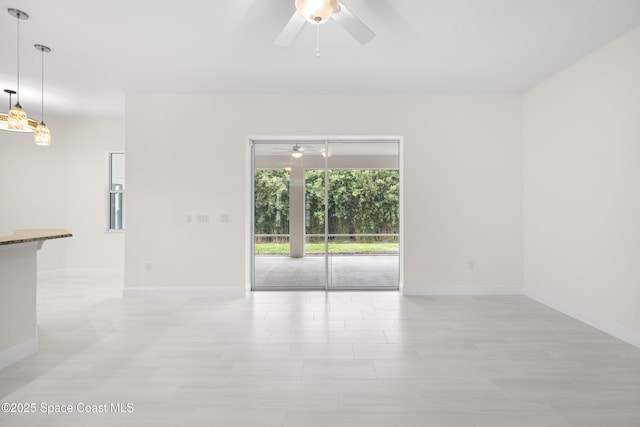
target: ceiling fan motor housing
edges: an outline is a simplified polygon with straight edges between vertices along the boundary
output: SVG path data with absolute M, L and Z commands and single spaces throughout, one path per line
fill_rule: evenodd
M 339 11 L 340 8 L 338 0 L 295 0 L 295 6 L 299 13 L 308 21 L 314 23 L 322 23 L 329 19 L 331 15 Z

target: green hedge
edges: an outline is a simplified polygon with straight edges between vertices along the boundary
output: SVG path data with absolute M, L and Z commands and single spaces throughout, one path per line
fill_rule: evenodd
M 328 202 L 329 208 L 328 225 L 330 234 L 389 234 L 398 233 L 399 219 L 399 174 L 397 170 L 330 170 L 329 175 L 329 195 Z M 289 174 L 283 169 L 255 170 L 255 234 L 289 234 Z M 324 183 L 325 175 L 323 170 L 307 170 L 305 174 L 306 200 L 306 234 L 324 234 Z M 360 238 L 366 240 L 373 240 L 370 238 Z

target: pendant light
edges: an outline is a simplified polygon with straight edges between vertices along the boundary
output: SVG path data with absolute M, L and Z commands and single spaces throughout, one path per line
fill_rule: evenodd
M 39 44 L 35 44 L 34 47 L 41 52 L 41 63 L 42 67 L 41 74 L 41 121 L 37 126 L 34 133 L 34 140 L 37 145 L 48 146 L 51 142 L 51 136 L 49 130 L 44 122 L 44 53 L 48 53 L 52 51 L 49 47 Z
M 9 89 L 4 89 L 5 93 L 9 94 L 9 101 L 8 108 L 7 112 L 0 112 L 0 130 L 8 131 L 8 121 L 9 115 L 8 110 L 9 112 L 12 106 L 12 96 L 16 94 L 16 91 Z M 31 118 L 27 118 L 28 124 L 28 128 L 25 130 L 19 130 L 11 129 L 12 132 L 33 132 L 37 126 L 37 122 Z
M 8 128 L 8 112 L 11 108 L 12 104 L 11 99 L 12 95 L 16 93 L 14 90 L 8 89 L 4 89 L 5 93 L 9 94 L 9 108 L 6 113 L 2 112 L 0 112 L 0 129 L 7 130 Z
M 8 125 L 7 123 L 8 130 L 25 131 L 29 131 L 29 125 L 27 116 L 19 102 L 20 90 L 19 86 L 20 80 L 20 58 L 19 49 L 20 45 L 19 40 L 19 26 L 20 20 L 26 20 L 30 17 L 28 14 L 20 10 L 12 8 L 8 8 L 8 13 L 16 18 L 17 18 L 17 75 L 16 98 L 16 103 L 10 110 L 8 116 Z

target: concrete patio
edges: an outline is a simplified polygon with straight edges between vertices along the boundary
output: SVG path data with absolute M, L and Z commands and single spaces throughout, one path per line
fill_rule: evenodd
M 398 289 L 399 279 L 399 255 L 344 255 L 330 255 L 328 259 L 328 286 L 325 277 L 325 256 L 308 256 L 301 258 L 293 258 L 286 256 L 255 256 L 255 279 L 254 286 L 255 290 L 278 289 L 322 289 L 326 288 L 335 290 L 346 289 Z

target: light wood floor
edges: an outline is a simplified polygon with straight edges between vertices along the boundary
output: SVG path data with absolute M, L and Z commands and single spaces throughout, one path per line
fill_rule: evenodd
M 468 426 L 481 427 L 640 426 L 640 350 L 524 297 L 400 297 L 397 292 L 263 292 L 240 298 L 147 299 L 121 298 L 122 281 L 115 278 L 76 278 L 40 280 L 38 309 L 41 352 L 0 371 L 0 402 L 38 404 L 37 414 L 0 413 L 0 426 L 298 426 L 302 427 L 377 426 Z M 132 403 L 134 413 L 87 413 L 78 413 L 78 404 L 108 405 L 112 403 Z M 74 413 L 51 415 L 39 413 L 41 403 L 72 405 Z

